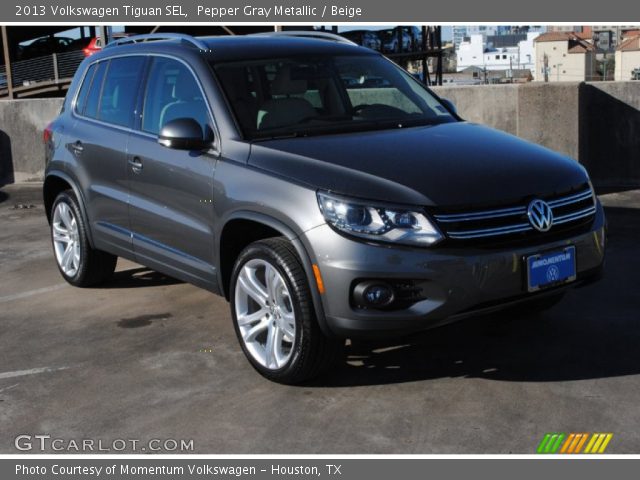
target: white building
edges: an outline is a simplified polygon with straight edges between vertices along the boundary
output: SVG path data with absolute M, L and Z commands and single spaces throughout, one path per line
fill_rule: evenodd
M 535 81 L 547 81 L 551 82 L 562 81 L 591 81 L 600 79 L 596 72 L 596 47 L 580 33 L 570 32 L 550 32 L 540 35 L 535 41 L 535 49 L 536 67 L 533 71 Z
M 536 25 L 519 26 L 497 25 L 454 25 L 452 28 L 452 36 L 455 49 L 457 50 L 465 38 L 469 38 L 474 35 L 482 35 L 486 41 L 487 36 L 503 35 L 522 33 L 544 33 L 548 30 L 546 26 Z
M 491 26 L 469 25 L 468 26 L 462 25 L 453 26 L 453 41 L 456 51 L 465 40 L 465 39 L 475 35 L 481 35 L 485 40 L 487 35 L 496 35 L 498 32 L 498 26 Z
M 486 38 L 479 34 L 471 36 L 469 41 L 463 41 L 460 45 L 457 51 L 457 71 L 461 71 L 469 67 L 479 67 L 490 71 L 495 70 L 529 69 L 533 71 L 535 67 L 534 40 L 541 34 L 538 32 L 529 32 L 525 40 L 520 41 L 517 46 L 510 46 L 499 48 L 487 48 L 486 42 Z
M 624 81 L 636 79 L 635 78 L 634 72 L 640 72 L 640 35 L 625 39 L 618 47 L 615 54 L 615 73 L 614 77 L 616 81 Z

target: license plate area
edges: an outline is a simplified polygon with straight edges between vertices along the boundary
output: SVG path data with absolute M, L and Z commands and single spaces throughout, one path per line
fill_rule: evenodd
M 527 288 L 528 292 L 532 292 L 560 285 L 574 281 L 576 278 L 576 250 L 575 246 L 570 246 L 564 248 L 537 254 L 526 257 L 527 281 Z

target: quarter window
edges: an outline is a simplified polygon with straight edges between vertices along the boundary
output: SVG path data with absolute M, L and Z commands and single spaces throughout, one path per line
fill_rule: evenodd
M 144 103 L 142 126 L 143 131 L 157 135 L 162 127 L 169 121 L 180 118 L 192 118 L 200 124 L 204 133 L 209 128 L 208 111 L 206 103 L 198 84 L 192 73 L 183 63 L 173 59 L 161 57 L 155 57 L 153 61 L 148 77 Z
M 98 64 L 93 77 L 88 95 L 86 99 L 86 104 L 82 112 L 86 117 L 96 118 L 97 116 L 98 109 L 104 76 L 108 63 L 106 62 Z
M 76 104 L 75 108 L 76 112 L 82 114 L 86 105 L 87 96 L 89 92 L 96 67 L 96 64 L 91 64 L 88 69 L 86 73 L 81 87 L 77 97 Z

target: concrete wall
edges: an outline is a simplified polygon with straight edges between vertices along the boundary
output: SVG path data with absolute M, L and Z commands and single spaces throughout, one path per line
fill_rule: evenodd
M 486 124 L 566 154 L 578 160 L 588 168 L 595 183 L 602 186 L 640 186 L 640 82 L 602 82 L 582 83 L 578 82 L 536 83 L 520 85 L 470 86 L 433 87 L 437 94 L 453 101 L 462 117 L 470 121 Z
M 604 186 L 640 186 L 640 82 L 596 82 L 590 83 L 568 82 L 564 83 L 534 83 L 519 85 L 462 86 L 434 87 L 436 93 L 455 102 L 461 116 L 468 120 L 489 125 L 566 154 L 578 160 L 588 168 L 595 183 Z M 0 101 L 0 184 L 41 177 L 44 166 L 42 132 L 48 122 L 56 116 L 62 104 L 62 99 L 36 99 L 32 100 Z
M 41 178 L 44 170 L 44 149 L 42 139 L 44 127 L 58 114 L 62 105 L 62 99 L 56 98 L 54 99 L 40 99 L 5 101 L 0 101 L 0 185 L 21 181 Z

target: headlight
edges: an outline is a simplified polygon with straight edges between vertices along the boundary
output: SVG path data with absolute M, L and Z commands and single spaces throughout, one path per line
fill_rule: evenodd
M 443 236 L 425 214 L 419 211 L 394 206 L 369 203 L 319 192 L 318 199 L 320 208 L 327 222 L 335 228 L 350 235 L 370 240 L 420 246 L 430 246 L 442 240 Z

